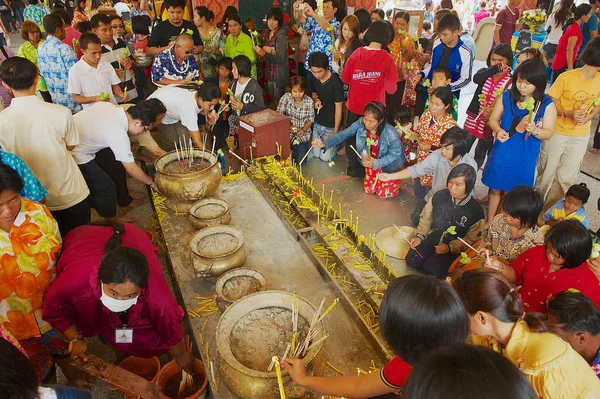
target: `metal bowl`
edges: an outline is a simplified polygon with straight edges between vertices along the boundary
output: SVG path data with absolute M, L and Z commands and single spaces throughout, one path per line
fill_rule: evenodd
M 194 203 L 191 207 L 189 212 L 190 214 L 190 221 L 195 228 L 200 229 L 211 226 L 228 225 L 231 221 L 231 216 L 228 203 L 223 200 L 215 198 L 205 198 Z
M 217 296 L 216 303 L 222 313 L 233 303 L 248 295 L 258 292 L 266 290 L 266 279 L 261 273 L 256 270 L 247 268 L 237 268 L 224 273 L 216 282 L 215 288 Z
M 191 256 L 194 269 L 199 277 L 216 277 L 233 268 L 241 266 L 247 258 L 247 252 L 244 246 L 244 240 L 243 233 L 239 230 L 230 226 L 217 226 L 213 227 L 208 227 L 197 232 L 192 238 L 190 242 Z

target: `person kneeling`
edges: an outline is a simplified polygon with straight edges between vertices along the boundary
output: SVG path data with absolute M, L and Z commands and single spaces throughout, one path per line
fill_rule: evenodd
M 456 165 L 450 172 L 447 181 L 447 189 L 437 192 L 427 203 L 422 213 L 416 235 L 411 241 L 411 248 L 407 254 L 406 261 L 408 266 L 426 274 L 433 275 L 439 278 L 445 276 L 450 266 L 459 253 L 466 248 L 465 242 L 471 245 L 479 240 L 484 222 L 484 210 L 471 194 L 476 180 L 476 171 L 472 166 L 465 164 Z
M 395 128 L 386 123 L 387 119 L 386 109 L 379 101 L 372 101 L 364 107 L 364 116 L 354 123 L 350 127 L 327 138 L 324 142 L 319 138 L 314 138 L 313 146 L 327 150 L 336 146 L 352 136 L 356 136 L 355 149 L 357 153 L 349 156 L 358 156 L 366 170 L 364 181 L 364 191 L 369 194 L 374 193 L 380 198 L 390 198 L 398 195 L 401 180 L 380 181 L 377 177 L 380 172 L 391 173 L 399 171 L 404 164 L 404 150 L 398 134 Z M 334 162 L 330 160 L 330 166 Z

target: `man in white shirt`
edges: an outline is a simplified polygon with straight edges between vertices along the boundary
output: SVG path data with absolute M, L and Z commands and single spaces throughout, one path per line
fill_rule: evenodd
M 83 175 L 91 191 L 90 200 L 92 205 L 101 217 L 124 222 L 132 222 L 130 218 L 116 218 L 116 206 L 127 207 L 138 206 L 143 201 L 133 199 L 129 194 L 126 179 L 127 173 L 139 181 L 155 188 L 153 178 L 144 173 L 140 167 L 136 164 L 131 149 L 128 134 L 137 135 L 145 131 L 150 125 L 156 121 L 157 115 L 143 103 L 125 110 L 110 103 L 99 102 L 75 115 L 74 120 L 81 137 L 81 141 L 73 151 L 73 156 Z
M 85 181 L 70 152 L 81 141 L 69 108 L 45 102 L 35 95 L 38 73 L 36 66 L 29 60 L 19 57 L 12 57 L 0 64 L 0 79 L 5 87 L 12 91 L 15 97 L 10 106 L 0 113 L 0 147 L 6 151 L 12 152 L 24 160 L 48 191 L 46 205 L 57 221 L 62 235 L 79 226 L 89 223 L 91 215 L 88 199 L 89 191 Z
M 200 113 L 208 119 L 212 109 L 217 105 L 221 95 L 220 90 L 216 84 L 212 83 L 205 83 L 193 90 L 184 87 L 170 86 L 160 88 L 150 95 L 149 98 L 155 98 L 161 101 L 167 110 L 166 115 L 157 128 L 159 135 L 158 139 L 160 147 L 168 151 L 175 149 L 174 143 L 181 138 L 186 141 L 191 137 L 196 148 L 204 148 L 198 123 L 198 114 Z
M 95 34 L 87 32 L 82 35 L 80 39 L 80 47 L 84 56 L 69 70 L 68 92 L 71 94 L 74 102 L 82 104 L 84 109 L 97 102 L 104 101 L 108 101 L 116 105 L 118 105 L 114 95 L 119 96 L 125 103 L 127 100 L 127 93 L 124 93 L 120 85 L 121 81 L 112 66 L 107 63 L 100 63 L 102 55 L 102 49 L 100 39 Z

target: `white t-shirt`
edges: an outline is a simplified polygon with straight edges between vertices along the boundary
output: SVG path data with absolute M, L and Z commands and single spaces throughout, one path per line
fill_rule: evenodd
M 241 84 L 239 83 L 239 79 L 236 85 L 236 89 L 234 94 L 236 98 L 241 99 L 241 97 L 248 84 L 250 81 L 250 79 L 245 82 L 247 83 Z
M 118 16 L 122 16 L 123 12 L 131 12 L 131 11 L 128 5 L 123 2 L 119 2 L 114 5 L 114 8 Z
M 559 26 L 556 23 L 555 19 L 555 15 L 553 12 L 548 18 L 546 22 L 546 31 L 550 26 L 551 30 L 549 34 L 548 34 L 546 39 L 547 43 L 553 44 L 557 45 L 563 33 L 563 29 L 564 24 Z
M 195 98 L 195 91 L 191 91 L 183 88 L 171 86 L 159 88 L 148 97 L 158 99 L 163 103 L 167 110 L 166 115 L 161 124 L 169 125 L 179 122 L 190 131 L 198 131 L 198 115 L 200 111 Z
M 121 82 L 114 69 L 110 64 L 100 62 L 97 68 L 91 67 L 82 57 L 78 62 L 73 65 L 69 71 L 68 80 L 68 92 L 71 94 L 77 94 L 88 97 L 94 96 L 98 96 L 103 92 L 108 93 L 110 98 L 111 103 L 118 105 L 113 93 L 112 85 L 117 85 Z M 96 103 L 90 103 L 82 105 L 84 109 Z
M 97 152 L 106 148 L 110 148 L 113 152 L 116 160 L 122 162 L 135 162 L 130 146 L 130 142 L 128 136 L 128 119 L 125 110 L 110 103 L 99 102 L 74 115 L 75 123 L 80 134 L 81 140 L 73 151 L 73 156 L 78 165 L 85 164 L 93 160 Z
M 71 154 L 65 147 L 79 145 L 80 137 L 73 118 L 69 109 L 59 105 L 47 103 L 34 95 L 14 98 L 10 106 L 0 113 L 0 146 L 6 151 L 13 153 L 24 160 L 48 191 L 46 206 L 52 211 L 64 210 L 80 203 L 89 195 L 89 190 L 85 181 Z

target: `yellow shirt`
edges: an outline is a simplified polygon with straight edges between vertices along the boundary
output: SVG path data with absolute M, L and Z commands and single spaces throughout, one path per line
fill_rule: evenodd
M 567 111 L 579 110 L 583 107 L 588 110 L 595 100 L 600 97 L 600 73 L 596 73 L 593 79 L 587 80 L 582 78 L 578 69 L 562 73 L 548 91 L 548 95 L 551 96 L 560 108 Z M 560 116 L 562 111 L 558 110 L 558 115 L 555 126 L 555 133 L 561 134 L 567 136 L 588 136 L 590 133 L 591 120 L 582 125 L 576 125 L 572 119 Z
M 569 344 L 556 335 L 549 333 L 534 333 L 530 332 L 524 320 L 517 322 L 508 343 L 505 347 L 493 338 L 474 336 L 473 343 L 488 347 L 510 359 L 526 376 L 538 396 L 544 399 L 587 399 L 600 398 L 600 381 L 590 366 Z

